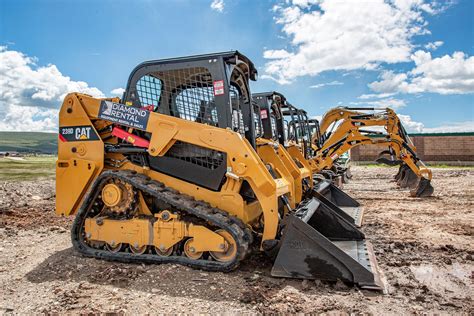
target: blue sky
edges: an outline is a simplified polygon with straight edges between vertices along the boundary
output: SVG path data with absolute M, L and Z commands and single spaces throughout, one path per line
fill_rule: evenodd
M 146 60 L 236 49 L 248 56 L 258 67 L 260 79 L 251 86 L 253 92 L 275 90 L 284 93 L 292 103 L 307 110 L 312 115 L 321 115 L 330 107 L 339 106 L 394 106 L 410 130 L 421 132 L 474 130 L 474 0 L 445 1 L 401 0 L 345 1 L 303 0 L 281 1 L 220 0 L 138 1 L 25 1 L 0 0 L 0 43 L 2 56 L 0 72 L 0 130 L 56 130 L 57 110 L 65 93 L 75 89 L 99 96 L 110 96 L 113 89 L 124 88 L 130 71 L 139 63 Z

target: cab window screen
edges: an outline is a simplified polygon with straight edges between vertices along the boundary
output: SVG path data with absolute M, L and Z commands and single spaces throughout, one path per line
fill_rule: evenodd
M 160 79 L 154 77 L 149 75 L 145 75 L 138 80 L 136 87 L 141 106 L 144 107 L 153 107 L 153 110 L 156 110 L 159 106 L 161 94 L 162 87 L 162 83 Z
M 174 102 L 177 116 L 187 120 L 217 126 L 218 121 L 217 112 L 214 99 L 214 91 L 213 86 L 206 86 L 202 87 L 182 87 L 176 96 Z

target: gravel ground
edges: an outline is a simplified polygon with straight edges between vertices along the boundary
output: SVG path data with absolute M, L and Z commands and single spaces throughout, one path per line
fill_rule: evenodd
M 435 196 L 425 199 L 409 198 L 407 190 L 399 190 L 391 180 L 397 169 L 378 167 L 354 167 L 354 179 L 344 189 L 365 206 L 365 223 L 363 230 L 374 247 L 380 267 L 388 281 L 388 294 L 382 295 L 349 287 L 342 283 L 277 279 L 269 276 L 271 261 L 260 255 L 255 255 L 244 263 L 239 270 L 228 274 L 205 272 L 175 265 L 139 265 L 114 263 L 81 257 L 71 249 L 69 234 L 71 219 L 56 217 L 54 213 L 54 180 L 0 183 L 0 314 L 116 312 L 128 314 L 194 312 L 212 313 L 323 312 L 389 314 L 413 313 L 473 314 L 474 267 L 473 263 L 474 249 L 474 169 L 434 169 Z

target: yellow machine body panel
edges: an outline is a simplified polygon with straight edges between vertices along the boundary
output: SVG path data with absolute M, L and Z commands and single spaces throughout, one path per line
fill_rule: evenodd
M 88 187 L 88 184 L 100 173 L 103 168 L 104 152 L 104 145 L 82 104 L 77 97 L 67 97 L 59 113 L 59 123 L 61 131 L 59 135 L 58 146 L 58 159 L 56 165 L 56 213 L 62 215 L 70 215 L 75 213 Z
M 118 169 L 135 170 L 178 190 L 199 200 L 203 200 L 236 216 L 246 222 L 256 221 L 263 213 L 264 227 L 263 240 L 275 238 L 278 226 L 278 196 L 293 191 L 292 182 L 288 180 L 282 181 L 273 179 L 262 160 L 248 142 L 239 133 L 178 118 L 150 111 L 146 132 L 150 133 L 150 145 L 148 149 L 149 155 L 156 156 L 162 155 L 177 141 L 193 144 L 227 153 L 227 180 L 220 191 L 216 192 L 170 176 L 135 165 L 129 162 L 122 164 Z M 80 94 L 69 94 L 65 99 L 60 114 L 60 127 L 81 125 L 93 126 L 103 126 L 105 122 L 98 118 L 100 105 L 103 100 Z M 92 181 L 103 169 L 115 169 L 111 166 L 104 166 L 104 159 L 115 155 L 104 154 L 104 143 L 100 140 L 80 140 L 72 142 L 61 142 L 59 148 L 58 161 L 83 158 L 83 160 L 93 162 L 95 169 L 88 181 Z M 57 210 L 59 214 L 74 214 L 88 186 L 76 186 L 82 191 L 73 195 L 65 189 L 69 186 L 72 178 L 76 177 L 81 172 L 77 168 L 67 172 L 60 171 L 57 186 L 61 193 L 57 203 L 62 208 Z M 258 201 L 250 204 L 245 203 L 238 193 L 243 181 L 247 181 L 255 194 Z M 73 147 L 80 147 L 84 149 L 74 151 Z M 98 135 L 97 130 L 93 128 L 94 132 Z M 67 168 L 73 168 L 72 164 Z

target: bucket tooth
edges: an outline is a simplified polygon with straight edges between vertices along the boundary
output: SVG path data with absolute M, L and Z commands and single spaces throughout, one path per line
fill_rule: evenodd
M 272 276 L 278 277 L 308 279 L 317 279 L 333 281 L 340 280 L 357 285 L 362 288 L 367 289 L 383 291 L 385 287 L 379 272 L 377 263 L 370 243 L 364 240 L 332 241 L 294 215 L 288 215 L 285 219 L 285 225 L 279 247 L 280 247 L 271 272 Z
M 360 203 L 338 188 L 328 181 L 321 181 L 316 183 L 312 193 L 312 195 L 322 201 L 342 217 L 349 221 L 353 222 L 359 228 L 362 224 L 364 212 L 363 208 Z

